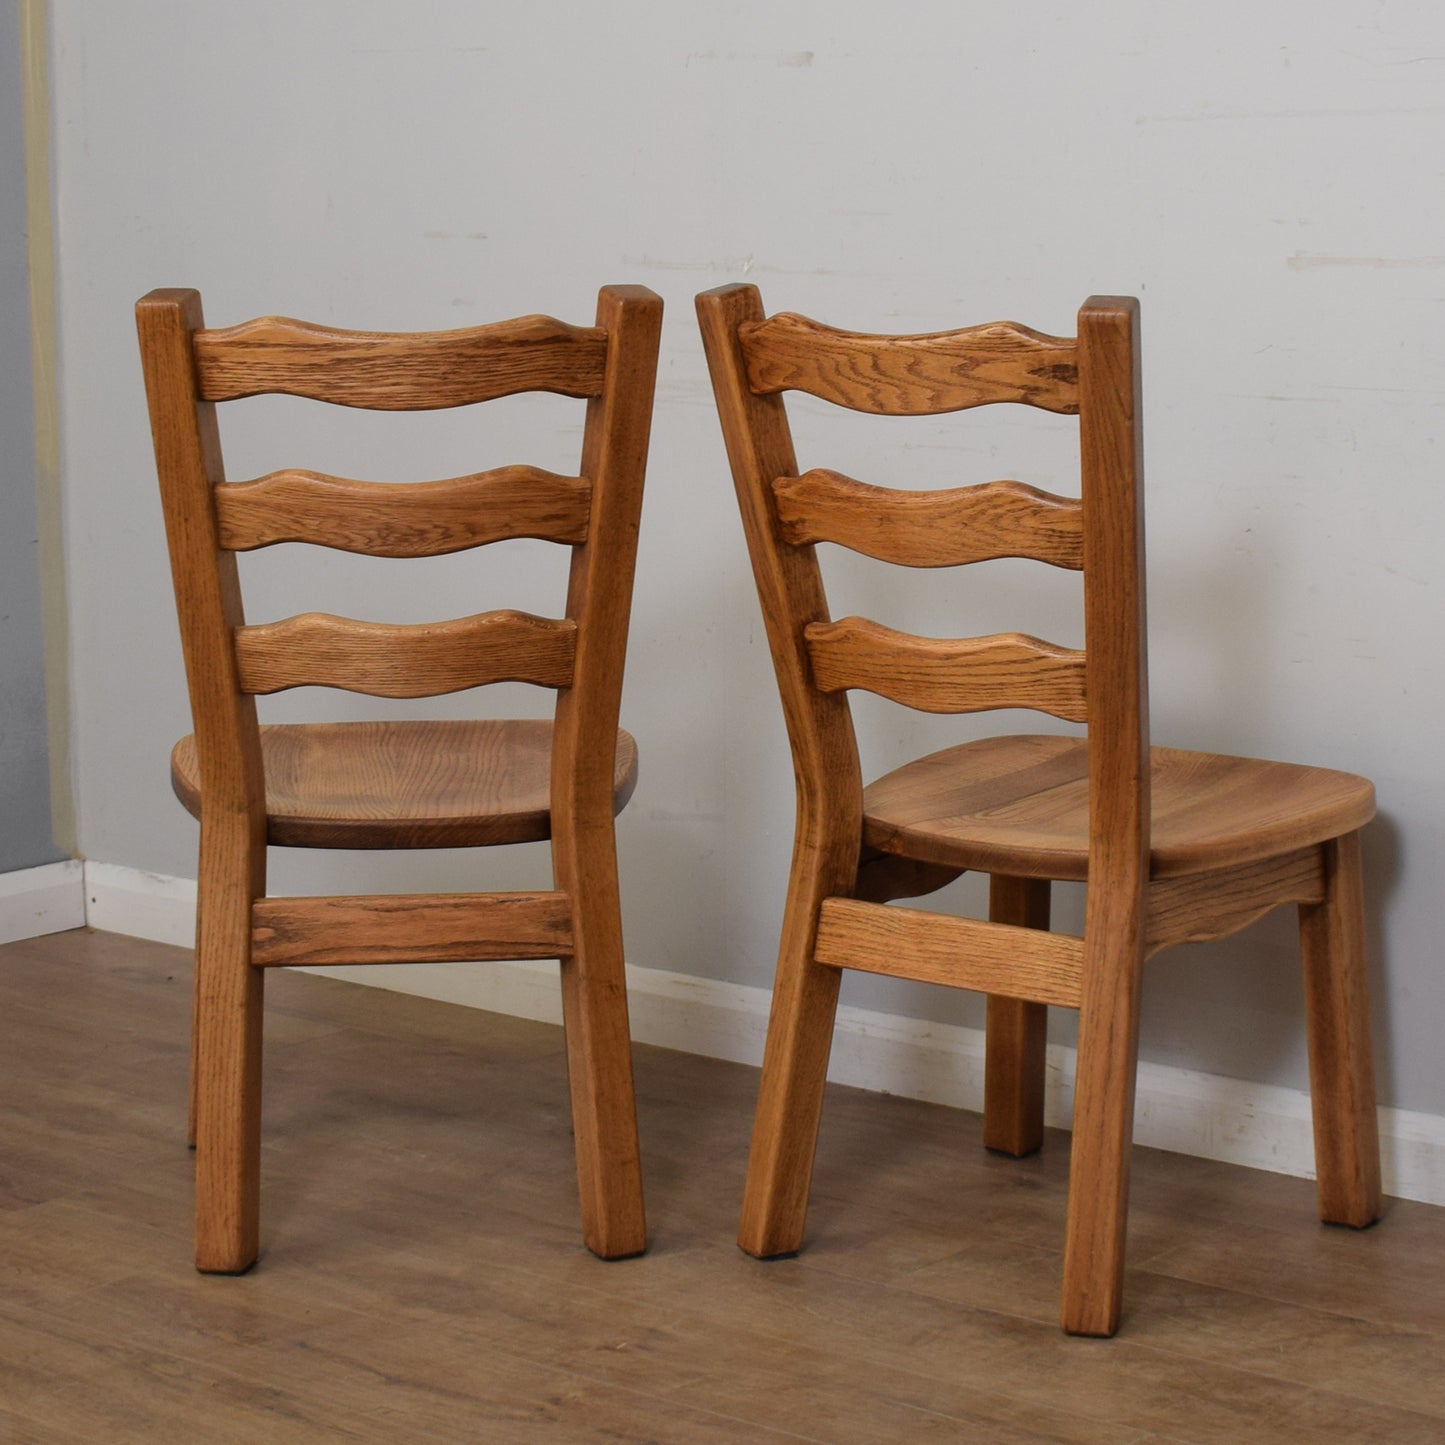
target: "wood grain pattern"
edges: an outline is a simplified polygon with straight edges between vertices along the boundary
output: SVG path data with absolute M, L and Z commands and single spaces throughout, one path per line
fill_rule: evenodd
M 597 396 L 602 388 L 609 339 L 602 329 L 573 327 L 547 316 L 533 315 L 479 327 L 432 333 L 388 333 L 342 330 L 279 317 L 262 317 L 225 329 L 198 332 L 194 348 L 199 395 L 207 402 L 221 402 L 260 394 L 283 393 L 337 404 L 384 411 L 452 408 L 536 389 L 580 398 Z
M 792 546 L 832 542 L 885 562 L 916 567 L 950 567 L 1007 557 L 1027 558 L 1074 570 L 1082 569 L 1082 508 L 1079 501 L 1063 498 L 1012 480 L 939 491 L 906 491 L 869 485 L 827 469 L 814 469 L 799 477 L 780 477 L 772 485 L 782 534 Z
M 224 484 L 216 489 L 215 502 L 220 546 L 239 552 L 285 542 L 309 543 L 360 554 L 397 558 L 442 555 L 501 540 L 525 537 L 570 544 L 585 541 L 590 514 L 591 487 L 585 478 L 562 476 L 531 466 L 511 466 L 457 478 L 421 483 L 388 483 L 355 481 L 304 470 L 282 470 L 248 482 Z
M 1067 935 L 840 898 L 829 898 L 821 905 L 816 958 L 834 968 L 849 968 L 1069 1007 L 1079 1006 L 1083 949 L 1082 940 Z
M 1064 414 L 1078 411 L 1077 369 L 1074 343 L 1007 322 L 954 331 L 902 337 L 889 337 L 840 331 L 796 314 L 780 313 L 761 321 L 744 323 L 738 328 L 750 389 L 762 395 L 795 388 L 854 410 L 887 415 L 927 415 L 1001 402 L 1021 402 Z
M 434 719 L 268 725 L 259 729 L 266 781 L 267 841 L 274 846 L 364 849 L 481 847 L 547 840 L 552 835 L 551 792 L 553 725 L 549 719 Z M 194 736 L 180 740 L 172 752 L 172 781 L 177 797 L 195 817 L 202 817 L 202 792 Z M 638 750 L 632 735 L 618 729 L 613 755 L 612 806 L 615 813 L 629 801 L 638 778 Z
M 234 641 L 240 685 L 246 693 L 267 694 L 303 685 L 327 686 L 374 696 L 408 698 L 439 695 L 502 681 L 519 681 L 557 689 L 571 684 L 577 644 L 577 624 L 569 619 L 547 619 L 512 610 L 498 610 L 442 623 L 384 624 L 315 613 L 238 629 Z
M 864 837 L 871 847 L 944 865 L 1032 877 L 1082 880 L 1089 876 L 1089 742 L 1064 736 L 1004 735 L 944 749 L 904 765 L 870 784 L 865 793 Z M 1150 749 L 1151 829 L 1150 876 L 1155 879 L 1176 877 L 1273 858 L 1361 827 L 1374 813 L 1374 790 L 1366 779 L 1331 769 L 1158 747 Z
M 815 684 L 824 694 L 857 687 L 917 709 L 937 713 L 965 713 L 1003 708 L 1030 708 L 1076 723 L 1087 719 L 1084 654 L 1017 633 L 955 640 L 925 638 L 899 632 L 863 618 L 849 617 L 834 623 L 810 623 L 804 628 Z
M 525 959 L 559 958 L 571 952 L 573 944 L 571 899 L 561 892 L 502 892 L 469 894 L 377 895 L 258 899 L 252 908 L 252 962 L 256 967 L 449 962 L 502 958 Z
M 1313 846 L 1254 863 L 1188 876 L 1158 880 L 1148 888 L 1145 954 L 1151 955 L 1180 943 L 1208 941 L 1234 934 L 1284 903 L 1316 904 L 1325 897 L 1319 848 Z

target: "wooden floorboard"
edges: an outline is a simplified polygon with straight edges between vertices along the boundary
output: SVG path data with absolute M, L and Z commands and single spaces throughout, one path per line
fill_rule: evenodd
M 1022 1445 L 1445 1440 L 1445 1210 L 1395 1201 L 1379 1226 L 1362 1234 L 1317 1224 L 1311 1183 L 1147 1150 L 1137 1150 L 1124 1327 L 1113 1342 L 1067 1340 L 1056 1328 L 1068 1138 L 1052 1132 L 1041 1155 L 1020 1162 L 987 1155 L 976 1115 L 844 1088 L 829 1090 L 806 1248 L 796 1259 L 759 1264 L 733 1246 L 756 1074 L 748 1068 L 640 1046 L 635 1053 L 652 1249 L 641 1259 L 603 1264 L 580 1247 L 562 1039 L 551 1027 L 281 970 L 268 977 L 262 1261 L 243 1279 L 199 1277 L 190 1266 L 190 1157 L 183 1144 L 190 955 L 158 945 L 84 931 L 0 947 L 0 1441 L 975 1441 Z

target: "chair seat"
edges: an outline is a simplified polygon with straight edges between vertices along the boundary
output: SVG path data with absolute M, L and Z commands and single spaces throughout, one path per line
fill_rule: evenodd
M 551 835 L 549 777 L 553 724 L 547 720 L 425 720 L 273 725 L 260 728 L 265 770 L 269 844 L 283 846 L 372 849 L 481 846 L 548 839 Z M 202 803 L 194 735 L 187 735 L 172 750 L 172 784 L 181 803 L 199 819 Z M 614 768 L 614 812 L 622 809 L 636 785 L 638 762 L 635 740 L 619 729 Z
M 1053 736 L 1005 736 L 961 744 L 914 761 L 873 782 L 864 792 L 864 842 L 880 851 L 963 869 L 1063 880 L 1086 878 L 1088 853 L 1088 744 L 1081 739 Z M 1164 748 L 1152 749 L 1152 877 L 1178 876 L 1258 860 L 1339 837 L 1361 827 L 1375 814 L 1372 783 L 1356 775 L 1315 767 Z

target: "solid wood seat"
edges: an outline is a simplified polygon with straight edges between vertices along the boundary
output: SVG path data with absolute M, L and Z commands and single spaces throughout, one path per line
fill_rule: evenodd
M 739 1235 L 741 1248 L 764 1259 L 801 1248 L 841 974 L 850 969 L 974 990 L 988 995 L 984 1144 L 1020 1156 L 1042 1145 L 1048 1007 L 1077 1009 L 1079 1025 L 1061 1319 L 1069 1333 L 1111 1335 L 1120 1319 L 1140 1005 L 1146 960 L 1174 944 L 1223 938 L 1282 905 L 1298 907 L 1321 1218 L 1362 1228 L 1379 1216 L 1381 1194 L 1368 1005 L 1359 831 L 1375 812 L 1368 781 L 1326 769 L 1150 747 L 1145 632 L 1142 458 L 1137 302 L 1103 296 L 1084 303 L 1073 338 L 1047 334 L 1010 322 L 901 338 L 845 332 L 788 312 L 767 316 L 755 287 L 735 284 L 699 296 L 698 313 L 791 744 L 796 783 L 796 829 Z M 799 468 L 781 393 L 791 390 L 874 416 L 921 417 L 997 404 L 1025 404 L 1079 420 L 1079 496 L 1054 495 L 1009 478 L 934 490 L 878 486 L 825 467 Z M 1083 573 L 1084 649 L 1067 648 L 1017 632 L 945 638 L 902 632 L 866 617 L 831 618 L 818 552 L 824 543 L 907 568 L 959 567 L 1006 557 Z M 1013 736 L 973 741 L 907 764 L 864 789 L 848 694 L 856 689 L 932 714 L 1029 709 L 1087 728 L 1087 737 Z M 940 890 L 967 868 L 990 875 L 987 919 L 891 904 Z M 1052 879 L 1087 882 L 1083 936 L 1049 928 Z
M 159 290 L 141 299 L 136 314 L 194 728 L 172 753 L 172 787 L 200 824 L 190 1130 L 196 1149 L 196 1267 L 209 1273 L 241 1273 L 259 1254 L 263 975 L 274 966 L 558 959 L 583 1242 L 604 1259 L 639 1254 L 646 1244 L 613 820 L 636 784 L 637 748 L 618 720 L 661 320 L 662 300 L 642 287 L 604 287 L 588 327 L 538 315 L 443 332 L 350 332 L 274 316 L 208 330 L 196 291 Z M 548 392 L 585 403 L 578 474 L 560 475 L 523 462 L 426 482 L 359 480 L 295 468 L 228 482 L 222 462 L 216 407 L 266 393 L 367 410 L 421 412 L 479 404 L 523 392 Z M 567 548 L 571 564 L 555 617 L 502 608 L 439 621 L 401 623 L 308 612 L 255 626 L 245 619 L 236 553 L 295 544 L 394 559 L 437 557 L 521 537 Z M 268 896 L 268 846 L 363 849 L 483 847 L 550 839 L 552 887 L 528 891 Z M 399 700 L 482 689 L 500 681 L 548 690 L 555 698 L 551 719 L 347 721 L 259 726 L 255 697 L 305 685 Z
M 551 720 L 466 719 L 381 721 L 270 725 L 259 728 L 266 783 L 267 842 L 274 846 L 369 849 L 474 847 L 546 840 L 551 836 L 551 765 L 554 729 Z M 187 810 L 200 819 L 202 794 L 194 734 L 176 743 L 171 760 L 173 789 Z M 614 812 L 621 812 L 636 786 L 639 759 L 634 738 L 619 728 L 612 783 Z
M 1084 740 L 1054 736 L 1025 735 L 988 738 L 942 750 L 901 766 L 864 789 L 863 842 L 876 850 L 962 870 L 1061 880 L 1085 880 L 1089 871 L 1088 743 Z M 1338 837 L 1362 827 L 1374 814 L 1374 788 L 1367 779 L 1334 770 L 1209 753 L 1152 748 L 1150 877 L 1160 879 L 1256 861 Z

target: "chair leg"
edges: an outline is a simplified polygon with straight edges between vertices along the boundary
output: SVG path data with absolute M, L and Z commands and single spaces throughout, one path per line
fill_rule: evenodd
M 1047 1030 L 1047 1005 L 991 994 L 987 1001 L 984 1142 L 987 1149 L 1020 1158 L 1037 1151 L 1043 1144 Z M 1040 929 L 1049 928 L 1050 880 L 994 875 L 990 881 L 990 921 Z
M 199 937 L 193 956 L 191 999 L 191 1021 L 189 1041 L 187 1144 L 188 1148 L 194 1150 L 196 1146 L 197 1124 L 197 1099 L 199 1059 L 198 1037 L 200 1024 L 199 1009 L 200 994 L 199 981 Z
M 1376 1220 L 1382 1209 L 1377 1116 L 1368 999 L 1368 969 L 1364 939 L 1362 871 L 1358 833 L 1325 844 L 1323 858 L 1326 893 L 1322 902 L 1299 909 L 1320 1218 L 1328 1222 L 1363 1228 Z
M 792 1254 L 801 1248 L 842 971 L 815 963 L 813 956 L 819 900 L 815 887 L 799 887 L 796 878 L 790 889 L 772 1003 L 748 1163 L 738 1242 L 743 1251 L 762 1259 Z
M 647 1244 L 620 912 L 613 852 L 611 865 L 581 879 L 574 892 L 574 953 L 561 961 L 562 999 L 583 1236 L 587 1248 L 603 1260 L 641 1255 Z
M 226 867 L 222 849 L 203 846 L 196 962 L 196 1026 L 193 1032 L 194 1083 L 196 1103 L 196 1268 L 204 1273 L 242 1273 L 254 1263 L 259 1250 L 259 1201 L 263 971 L 250 963 L 252 889 L 245 865 Z
M 1061 1322 L 1066 1333 L 1110 1337 L 1118 1327 L 1121 1309 L 1137 1060 L 1140 982 L 1142 955 L 1130 960 L 1114 961 L 1099 969 L 1085 959 L 1085 999 L 1080 1014 L 1063 1279 Z

